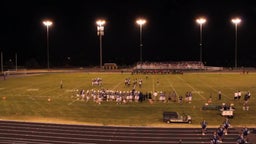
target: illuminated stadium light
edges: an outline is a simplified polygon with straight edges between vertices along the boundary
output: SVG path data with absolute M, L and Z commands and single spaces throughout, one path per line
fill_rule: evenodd
M 46 20 L 47 21 L 43 21 L 43 24 L 46 26 L 51 26 L 53 24 L 52 21 Z
M 199 18 L 195 21 L 199 24 L 204 24 L 206 21 L 206 19 L 204 18 Z
M 97 20 L 96 23 L 98 26 L 102 26 L 105 25 L 106 21 L 105 23 L 105 20 Z
M 233 18 L 231 21 L 235 24 L 239 24 L 241 21 L 241 19 L 239 18 Z
M 147 22 L 146 21 L 145 19 L 138 19 L 136 22 L 138 23 L 136 24 L 143 25 Z

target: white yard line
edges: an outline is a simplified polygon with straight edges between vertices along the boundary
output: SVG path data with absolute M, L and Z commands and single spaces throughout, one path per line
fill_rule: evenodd
M 111 89 L 114 90 L 121 85 L 122 81 L 120 82 Z
M 191 85 L 189 83 L 179 76 L 178 77 L 179 79 L 183 81 L 194 91 L 199 91 L 197 90 Z M 202 99 L 206 100 L 206 98 L 202 95 L 200 94 L 202 93 L 198 93 L 198 95 L 200 95 Z
M 27 91 L 39 91 L 39 89 L 37 88 L 31 88 L 27 89 Z
M 41 107 L 44 111 L 49 112 L 49 109 L 43 105 L 39 103 L 37 99 L 36 98 L 36 97 L 29 96 L 29 99 L 33 100 L 34 102 L 35 103 Z
M 178 95 L 179 95 L 176 90 L 173 86 L 173 82 L 172 84 L 168 78 L 168 82 L 173 91 Z
M 30 99 L 35 100 L 33 101 L 46 111 L 49 112 L 49 108 L 48 110 L 47 106 L 44 105 L 39 103 L 39 101 L 38 103 L 36 98 L 41 97 L 43 97 L 48 98 L 44 100 L 47 100 L 50 96 L 51 98 L 51 96 L 42 95 L 51 91 L 54 91 L 59 88 L 54 88 L 56 89 L 51 89 L 47 91 L 40 91 L 40 89 L 38 89 L 39 92 L 35 95 L 37 96 L 30 96 Z
M 47 91 L 46 90 L 41 90 L 41 92 L 37 93 L 38 96 L 45 96 L 44 94 L 51 92 L 51 91 L 56 91 L 57 89 L 60 89 L 59 87 L 58 88 L 50 89 Z M 51 97 L 49 95 L 45 97 Z M 40 90 L 40 89 L 39 89 Z
M 152 82 L 153 80 L 152 87 L 153 91 L 152 92 L 156 91 L 155 90 L 155 81 L 153 77 Z
M 206 83 L 203 83 L 203 84 L 217 93 L 218 93 L 219 90 L 216 89 L 212 87 Z M 223 96 L 227 98 L 228 99 L 232 99 L 230 98 L 226 95 L 223 93 L 221 93 L 222 95 Z M 217 94 L 216 93 L 216 95 L 217 95 Z
M 76 100 L 78 99 L 74 100 L 71 102 L 67 104 L 70 105 L 79 100 Z

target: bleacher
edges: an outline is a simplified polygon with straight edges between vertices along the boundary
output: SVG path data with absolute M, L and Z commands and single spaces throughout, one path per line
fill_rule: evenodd
M 182 61 L 178 62 L 149 62 L 137 63 L 135 67 L 134 65 L 133 72 L 134 73 L 169 73 L 187 71 L 197 71 L 204 70 L 205 68 L 203 63 L 199 61 Z

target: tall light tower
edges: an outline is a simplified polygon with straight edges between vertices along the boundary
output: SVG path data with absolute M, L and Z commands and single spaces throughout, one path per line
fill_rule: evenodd
M 203 25 L 206 21 L 206 19 L 204 18 L 198 18 L 197 20 L 196 18 L 196 22 L 200 25 L 200 62 L 203 62 L 202 57 L 202 48 L 203 44 L 202 41 L 202 37 Z
M 143 45 L 142 38 L 142 29 L 143 25 L 147 22 L 146 21 L 145 19 L 139 19 L 135 22 L 140 26 L 140 61 L 142 64 L 142 49 Z
M 239 18 L 234 18 L 231 20 L 234 25 L 235 23 L 235 68 L 237 68 L 237 26 L 241 21 L 241 19 Z
M 43 20 L 43 24 L 46 26 L 47 30 L 47 65 L 48 71 L 50 67 L 49 60 L 49 28 L 53 23 L 53 22 L 49 20 L 45 20 L 44 22 Z
M 96 21 L 97 27 L 97 35 L 99 36 L 100 46 L 100 68 L 102 68 L 102 37 L 104 34 L 104 26 L 106 22 L 104 21 L 106 20 L 98 20 Z

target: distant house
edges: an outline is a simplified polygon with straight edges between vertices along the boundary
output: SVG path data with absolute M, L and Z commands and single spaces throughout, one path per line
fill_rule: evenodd
M 117 69 L 118 67 L 116 63 L 104 63 L 104 69 L 108 69 L 109 70 L 113 69 Z

